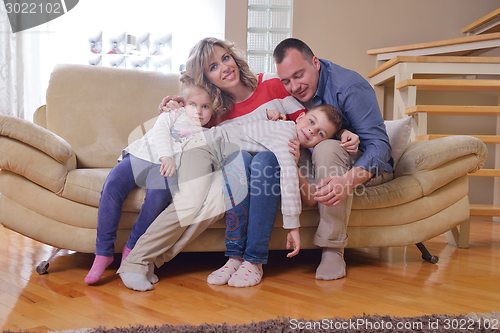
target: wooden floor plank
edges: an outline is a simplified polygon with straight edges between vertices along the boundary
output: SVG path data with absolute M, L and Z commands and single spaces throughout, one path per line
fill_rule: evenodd
M 21 330 L 28 330 L 33 327 L 39 326 L 39 321 L 33 319 L 28 316 L 24 316 L 16 311 L 6 307 L 0 304 L 0 319 L 5 320 L 8 324 L 13 326 Z M 44 318 L 53 318 L 51 315 Z
M 147 323 L 151 323 L 148 325 L 159 325 L 164 324 L 164 321 L 155 320 L 139 314 L 135 313 L 125 306 L 117 306 L 89 297 L 83 297 L 75 300 L 88 307 L 92 307 L 96 310 L 94 314 L 89 314 L 88 317 L 92 318 L 99 315 L 97 314 L 108 314 L 112 318 L 118 318 L 118 322 L 126 321 L 131 325 L 135 325 Z M 112 326 L 107 325 L 108 328 Z M 101 325 L 105 325 L 103 322 Z M 117 326 L 114 323 L 113 326 Z
M 211 286 L 206 283 L 206 277 L 225 261 L 222 253 L 183 253 L 156 271 L 160 281 L 153 291 L 142 293 L 127 289 L 115 273 L 119 263 L 119 258 L 106 271 L 103 281 L 93 286 L 86 285 L 83 280 L 93 261 L 93 254 L 63 253 L 53 261 L 47 275 L 40 276 L 34 270 L 38 261 L 51 253 L 51 248 L 0 227 L 0 244 L 10 244 L 0 254 L 0 325 L 3 329 L 40 331 L 89 328 L 101 325 L 108 327 L 135 325 L 190 324 L 197 325 L 204 322 L 239 324 L 282 317 L 303 318 L 317 320 L 334 317 L 351 317 L 356 315 L 373 314 L 400 316 L 412 316 L 435 313 L 452 314 L 499 311 L 500 287 L 500 225 L 485 217 L 473 217 L 471 225 L 470 249 L 458 249 L 447 244 L 443 235 L 425 242 L 432 253 L 441 257 L 437 265 L 422 261 L 420 251 L 414 246 L 402 247 L 346 250 L 347 278 L 335 281 L 319 281 L 315 279 L 315 271 L 322 251 L 316 250 L 301 251 L 294 259 L 285 258 L 286 251 L 271 251 L 268 265 L 264 265 L 264 278 L 261 284 L 252 288 L 234 288 L 227 286 Z

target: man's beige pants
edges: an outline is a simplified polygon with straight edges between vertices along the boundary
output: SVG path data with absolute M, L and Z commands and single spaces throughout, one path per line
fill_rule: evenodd
M 320 218 L 318 228 L 313 240 L 313 244 L 320 247 L 343 248 L 347 245 L 348 238 L 347 233 L 347 227 L 351 211 L 353 196 L 352 191 L 343 201 L 336 206 L 331 207 L 318 203 Z M 339 176 L 348 172 L 363 153 L 359 152 L 355 155 L 351 155 L 341 146 L 339 140 L 324 140 L 314 147 L 312 157 L 315 174 L 314 178 L 316 185 L 325 178 L 332 176 Z M 394 174 L 385 172 L 380 176 L 371 180 L 368 184 L 363 186 L 372 186 L 390 181 Z

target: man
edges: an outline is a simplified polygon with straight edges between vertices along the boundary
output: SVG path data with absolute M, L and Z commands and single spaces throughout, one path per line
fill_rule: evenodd
M 375 185 L 391 180 L 393 173 L 393 163 L 389 140 L 373 89 L 367 81 L 358 73 L 341 67 L 329 61 L 317 58 L 309 47 L 303 41 L 289 37 L 276 46 L 273 54 L 278 74 L 287 91 L 308 108 L 321 104 L 329 104 L 341 111 L 343 118 L 343 127 L 358 135 L 360 141 L 359 152 L 355 155 L 349 155 L 341 146 L 338 140 L 326 140 L 317 145 L 311 154 L 315 172 L 316 191 L 314 199 L 319 202 L 320 222 L 313 243 L 323 249 L 321 262 L 316 271 L 316 278 L 322 280 L 334 280 L 345 276 L 344 248 L 347 244 L 347 235 L 346 230 L 353 198 L 352 191 L 358 185 Z

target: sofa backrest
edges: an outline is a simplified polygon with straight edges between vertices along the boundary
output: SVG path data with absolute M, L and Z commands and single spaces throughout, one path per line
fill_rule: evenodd
M 78 168 L 89 168 L 112 167 L 116 165 L 117 159 L 121 152 L 129 143 L 129 136 L 133 130 L 142 124 L 158 115 L 158 106 L 164 97 L 168 95 L 178 95 L 179 87 L 178 74 L 165 74 L 129 69 L 121 69 L 83 65 L 57 65 L 51 75 L 46 98 L 46 128 L 64 139 L 73 147 L 77 157 Z

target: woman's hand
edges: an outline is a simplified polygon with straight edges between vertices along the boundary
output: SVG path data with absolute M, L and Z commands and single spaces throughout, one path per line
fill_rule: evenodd
M 179 109 L 183 107 L 183 104 L 180 103 L 176 101 L 172 100 L 168 102 L 167 101 L 166 107 L 162 108 L 169 110 L 166 112 L 174 111 Z
M 165 177 L 170 177 L 176 174 L 176 168 L 174 160 L 170 157 L 164 156 L 159 160 L 161 160 L 161 164 L 160 173 Z
M 289 140 L 289 144 L 288 144 L 292 149 L 289 150 L 292 155 L 294 155 L 295 159 L 295 162 L 297 165 L 300 157 L 300 143 L 297 137 L 293 137 L 295 138 Z
M 293 251 L 287 254 L 287 257 L 290 258 L 298 254 L 300 250 L 300 239 L 299 228 L 295 228 L 290 230 L 287 236 L 287 249 L 291 249 L 291 248 L 293 244 Z
M 349 154 L 353 155 L 357 153 L 358 151 L 358 147 L 360 142 L 359 140 L 359 136 L 347 130 L 343 130 L 340 137 L 341 141 L 341 145 Z
M 277 110 L 266 110 L 267 116 L 268 119 L 274 121 L 282 120 L 286 120 L 286 115 L 285 115 L 281 113 Z
M 175 110 L 184 106 L 184 101 L 183 97 L 179 96 L 168 96 L 163 99 L 158 108 L 159 114 L 163 112 L 170 112 L 171 110 Z

